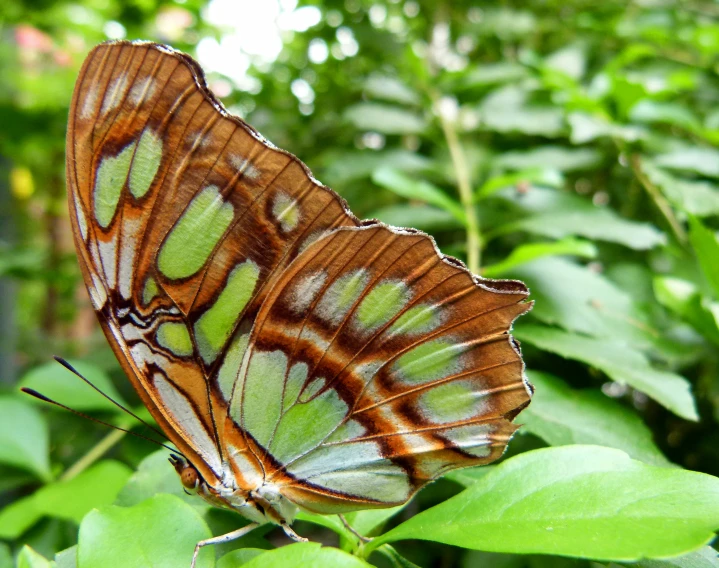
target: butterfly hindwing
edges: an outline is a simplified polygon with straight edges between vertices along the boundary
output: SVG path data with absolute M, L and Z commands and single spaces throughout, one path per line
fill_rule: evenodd
M 77 83 L 70 113 L 67 150 L 67 171 L 71 217 L 83 272 L 94 306 L 109 340 L 140 396 L 168 435 L 208 478 L 219 475 L 223 451 L 216 430 L 223 425 L 226 407 L 217 381 L 234 338 L 250 327 L 272 283 L 299 252 L 327 230 L 359 224 L 339 197 L 313 179 L 304 165 L 291 155 L 272 146 L 243 121 L 229 116 L 207 89 L 200 69 L 190 58 L 161 46 L 120 42 L 100 45 L 87 58 Z
M 242 366 L 231 393 L 230 416 L 248 437 L 248 445 L 261 463 L 267 481 L 279 484 L 284 495 L 309 510 L 329 512 L 404 502 L 416 489 L 452 468 L 491 462 L 501 454 L 516 427 L 509 422 L 528 402 L 530 393 L 518 349 L 507 332 L 513 320 L 530 308 L 525 287 L 520 282 L 476 280 L 461 264 L 438 253 L 432 240 L 424 234 L 376 226 L 337 230 L 312 245 L 297 258 L 271 290 L 246 341 Z

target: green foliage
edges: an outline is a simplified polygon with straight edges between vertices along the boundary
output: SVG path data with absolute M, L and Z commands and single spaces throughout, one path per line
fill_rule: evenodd
M 458 256 L 484 277 L 522 279 L 529 285 L 535 308 L 515 325 L 536 395 L 516 422 L 524 425 L 509 446 L 512 457 L 494 466 L 453 472 L 425 489 L 408 506 L 347 514 L 350 530 L 336 517 L 301 513 L 295 530 L 314 541 L 339 543 L 337 547 L 310 543 L 279 546 L 282 532 L 265 525 L 237 541 L 202 551 L 202 566 L 361 566 L 614 567 L 631 562 L 643 568 L 709 568 L 719 566 L 715 550 L 707 545 L 719 524 L 719 375 L 719 78 L 719 11 L 710 0 L 649 2 L 370 0 L 305 0 L 298 7 L 320 14 L 317 25 L 281 31 L 283 49 L 276 58 L 242 53 L 236 45 L 248 31 L 230 17 L 212 20 L 205 1 L 8 0 L 0 4 L 0 124 L 0 314 L 0 371 L 5 384 L 0 401 L 0 539 L 0 567 L 188 566 L 196 540 L 236 529 L 245 521 L 184 493 L 164 450 L 81 419 L 17 394 L 18 386 L 30 387 L 95 418 L 153 435 L 59 365 L 48 362 L 52 353 L 75 358 L 72 364 L 111 397 L 147 417 L 91 315 L 71 244 L 63 183 L 64 132 L 71 90 L 87 50 L 110 35 L 158 40 L 193 53 L 200 43 L 211 86 L 223 92 L 225 104 L 274 142 L 307 162 L 316 176 L 345 196 L 356 215 L 431 232 L 443 252 Z M 228 36 L 231 65 L 211 61 L 212 39 Z M 235 79 L 241 56 L 251 63 L 246 78 Z M 262 10 L 245 8 L 243 21 L 259 22 Z

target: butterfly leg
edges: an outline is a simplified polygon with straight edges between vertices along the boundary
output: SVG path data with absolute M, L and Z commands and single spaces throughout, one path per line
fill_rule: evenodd
M 282 522 L 281 526 L 287 536 L 294 540 L 298 542 L 308 542 L 308 539 L 300 536 L 286 523 Z
M 229 533 L 215 537 L 203 540 L 198 542 L 195 548 L 192 561 L 190 568 L 195 568 L 197 557 L 201 548 L 205 546 L 228 542 L 239 538 L 245 535 L 261 525 L 258 523 L 251 523 Z

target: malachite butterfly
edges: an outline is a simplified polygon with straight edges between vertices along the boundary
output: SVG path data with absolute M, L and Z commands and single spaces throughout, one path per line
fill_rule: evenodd
M 489 280 L 472 275 L 459 260 L 440 254 L 431 237 L 420 232 L 357 219 L 338 195 L 315 180 L 302 161 L 271 144 L 239 118 L 230 115 L 208 89 L 199 65 L 186 55 L 153 43 L 109 42 L 94 48 L 83 65 L 72 98 L 67 139 L 67 174 L 70 214 L 81 269 L 95 310 L 115 354 L 150 413 L 182 454 L 172 459 L 184 485 L 215 505 L 234 509 L 255 523 L 274 522 L 296 537 L 289 527 L 298 509 L 327 514 L 402 504 L 428 482 L 452 469 L 489 463 L 501 456 L 516 427 L 511 422 L 532 396 L 518 346 L 508 333 L 513 321 L 532 307 L 522 282 Z M 257 525 L 253 525 L 197 545 L 231 540 Z

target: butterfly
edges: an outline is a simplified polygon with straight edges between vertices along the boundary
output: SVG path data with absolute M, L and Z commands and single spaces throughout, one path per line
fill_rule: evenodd
M 94 308 L 110 345 L 142 401 L 179 453 L 170 458 L 185 487 L 217 506 L 236 510 L 253 523 L 231 533 L 200 542 L 195 548 L 236 538 L 262 523 L 273 522 L 299 540 L 290 526 L 298 510 L 329 514 L 403 504 L 423 486 L 451 469 L 489 463 L 500 457 L 517 426 L 510 421 L 530 402 L 531 392 L 518 345 L 509 334 L 513 320 L 531 308 L 526 287 L 519 281 L 483 279 L 471 274 L 459 260 L 441 254 L 432 238 L 422 232 L 356 219 L 340 196 L 317 181 L 298 158 L 274 146 L 240 118 L 230 115 L 207 87 L 200 66 L 187 55 L 154 43 L 117 41 L 97 45 L 84 62 L 74 90 L 67 133 L 67 179 L 70 215 L 80 267 Z

